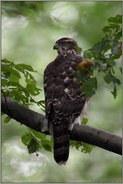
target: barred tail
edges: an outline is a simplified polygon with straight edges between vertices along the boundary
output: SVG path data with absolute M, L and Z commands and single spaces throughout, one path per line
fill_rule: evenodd
M 54 141 L 54 158 L 56 162 L 60 165 L 65 164 L 68 159 L 69 153 L 69 136 L 70 138 L 68 127 L 65 126 L 65 123 L 60 123 L 56 125 L 55 124 L 53 129 Z

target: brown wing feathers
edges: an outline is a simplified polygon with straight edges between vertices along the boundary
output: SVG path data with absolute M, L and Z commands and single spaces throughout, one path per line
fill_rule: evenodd
M 54 157 L 57 163 L 62 164 L 66 162 L 68 158 L 69 154 L 69 129 L 70 123 L 73 123 L 75 119 L 80 113 L 85 103 L 86 99 L 82 95 L 80 89 L 78 85 L 74 80 L 74 75 L 78 64 L 82 61 L 82 57 L 73 55 L 69 55 L 69 56 L 65 58 L 63 57 L 57 57 L 56 60 L 48 65 L 45 71 L 45 76 L 44 80 L 45 88 L 46 113 L 50 127 L 52 125 L 53 134 L 54 142 Z

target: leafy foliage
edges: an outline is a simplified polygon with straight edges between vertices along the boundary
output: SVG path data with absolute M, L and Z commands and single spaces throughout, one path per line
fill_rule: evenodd
M 35 99 L 36 96 L 40 94 L 41 90 L 41 89 L 37 87 L 37 83 L 33 75 L 33 73 L 37 73 L 30 65 L 22 64 L 16 64 L 13 62 L 3 59 L 2 62 L 2 91 L 5 96 L 9 96 L 15 100 L 19 102 L 23 105 L 27 107 L 28 107 L 34 103 L 40 106 L 42 107 L 40 108 L 44 108 L 43 101 L 38 101 L 38 103 Z
M 28 107 L 33 104 L 35 103 L 36 104 L 43 110 L 44 110 L 44 102 L 43 100 L 37 101 L 36 102 L 35 97 L 39 95 L 41 93 L 41 89 L 37 87 L 37 83 L 33 74 L 37 74 L 37 73 L 30 65 L 22 64 L 16 64 L 13 62 L 6 59 L 2 59 L 2 63 L 1 67 L 2 73 L 1 71 L 2 94 L 4 97 L 8 96 L 12 98 L 20 103 L 25 106 Z M 11 119 L 8 115 L 3 122 L 8 123 Z
M 96 92 L 98 86 L 97 85 L 97 81 L 98 73 L 102 73 L 104 74 L 103 78 L 106 83 L 108 84 L 112 83 L 113 85 L 113 89 L 111 92 L 113 95 L 115 99 L 117 95 L 117 85 L 121 84 L 120 80 L 116 77 L 115 73 L 117 61 L 121 56 L 122 52 L 121 51 L 121 38 L 122 34 L 121 27 L 122 20 L 121 15 L 117 15 L 116 17 L 112 17 L 108 19 L 109 25 L 104 27 L 103 31 L 105 35 L 100 42 L 96 44 L 90 49 L 84 52 L 84 58 L 86 59 L 90 59 L 90 61 L 93 61 L 94 65 L 90 66 L 90 68 L 85 68 L 79 67 L 79 68 L 76 73 L 76 77 L 81 87 L 82 93 L 84 90 L 85 96 L 89 97 L 93 96 Z M 71 146 L 74 147 L 82 152 L 89 152 L 92 150 L 92 146 L 84 143 L 75 141 L 71 141 Z M 88 120 L 89 119 L 84 118 L 82 122 L 82 124 L 86 124 Z M 95 76 L 94 77 L 95 71 L 98 71 Z
M 7 2 L 2 3 L 2 10 L 4 14 L 8 14 L 8 15 L 13 17 L 16 16 L 29 16 L 34 15 L 34 12 L 40 12 L 38 11 L 43 10 L 43 7 L 44 3 L 36 2 L 16 1 L 11 3 Z
M 90 153 L 92 150 L 93 146 L 89 144 L 83 142 L 77 141 L 70 141 L 71 146 L 76 148 L 77 150 L 82 152 L 85 153 Z
M 90 59 L 94 61 L 94 65 L 93 69 L 94 73 L 95 71 L 99 72 L 96 74 L 98 77 L 98 73 L 103 73 L 104 76 L 103 77 L 104 81 L 108 84 L 113 84 L 113 88 L 111 92 L 113 95 L 115 99 L 117 95 L 117 85 L 119 85 L 121 84 L 120 80 L 116 77 L 115 73 L 117 64 L 117 59 L 119 59 L 121 57 L 122 53 L 121 45 L 122 45 L 121 41 L 122 35 L 122 31 L 121 27 L 122 23 L 122 19 L 121 15 L 117 15 L 116 17 L 112 17 L 108 19 L 108 21 L 109 25 L 103 28 L 104 36 L 101 40 L 101 41 L 96 44 L 90 49 L 84 52 L 84 58 Z M 87 80 L 87 86 L 84 87 L 85 93 L 88 96 L 95 94 L 97 86 L 96 78 L 94 77 L 95 78 L 90 78 L 88 82 Z M 82 75 L 81 73 L 84 71 L 80 71 L 80 75 Z M 121 68 L 118 69 L 121 71 Z
M 49 137 L 49 136 L 46 135 L 38 132 L 32 129 L 28 128 L 28 132 L 24 134 L 21 138 L 21 139 L 24 145 L 25 144 L 27 147 L 28 151 L 30 154 L 36 152 L 40 151 L 38 150 L 43 148 L 47 151 L 51 151 L 52 147 L 51 149 L 51 141 Z
M 84 92 L 86 96 L 86 97 L 90 97 L 96 93 L 97 87 L 97 78 L 93 76 L 93 73 L 92 66 L 89 68 L 84 68 L 84 69 L 79 67 L 79 68 L 76 73 L 76 77 L 77 81 L 79 84 L 81 88 L 82 92 Z

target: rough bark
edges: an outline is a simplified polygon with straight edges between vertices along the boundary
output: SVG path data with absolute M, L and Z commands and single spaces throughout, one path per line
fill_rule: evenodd
M 83 142 L 98 146 L 99 147 L 118 154 L 122 155 L 122 141 L 121 137 L 117 136 L 107 132 L 85 125 L 76 125 L 72 131 L 71 132 L 71 140 L 83 141 Z M 48 130 L 48 126 L 47 120 L 45 116 L 31 110 L 25 107 L 8 97 L 2 97 L 1 100 L 1 106 L 2 112 L 6 114 L 10 117 L 14 119 L 18 122 L 39 132 L 46 133 L 44 134 L 49 134 Z

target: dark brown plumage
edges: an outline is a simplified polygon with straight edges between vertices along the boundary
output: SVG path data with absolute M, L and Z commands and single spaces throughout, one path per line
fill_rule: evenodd
M 82 62 L 82 57 L 80 54 L 80 50 L 78 46 L 76 41 L 70 38 L 60 38 L 55 44 L 53 49 L 57 49 L 58 55 L 54 61 L 49 64 L 46 68 L 44 72 L 44 84 L 45 98 L 46 112 L 46 116 L 48 120 L 49 128 L 52 135 L 53 133 L 54 147 L 54 157 L 55 161 L 59 164 L 63 164 L 67 161 L 69 154 L 69 141 L 70 131 L 75 123 L 80 123 L 80 116 L 83 116 L 85 110 L 84 108 L 87 100 L 84 93 L 81 92 L 79 84 L 76 82 L 75 77 L 75 73 L 79 64 Z

